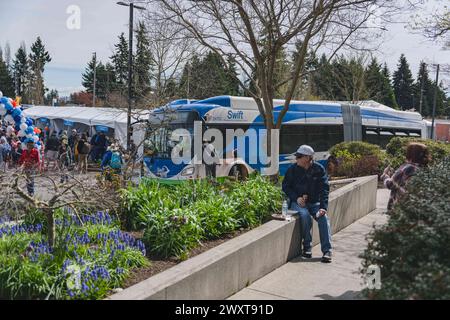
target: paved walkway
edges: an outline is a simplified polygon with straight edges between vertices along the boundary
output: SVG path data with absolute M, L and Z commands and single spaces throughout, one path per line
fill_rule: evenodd
M 312 259 L 295 258 L 227 299 L 236 300 L 280 300 L 292 299 L 296 300 L 311 299 L 360 299 L 359 292 L 365 287 L 359 269 L 361 265 L 361 259 L 357 256 L 364 251 L 367 246 L 366 236 L 372 229 L 374 223 L 378 225 L 385 223 L 388 217 L 384 214 L 390 192 L 386 189 L 379 189 L 377 193 L 377 209 L 339 232 L 332 237 L 332 242 L 334 249 L 332 264 L 325 264 L 320 262 L 321 255 L 320 245 L 315 246 L 312 251 L 313 255 Z

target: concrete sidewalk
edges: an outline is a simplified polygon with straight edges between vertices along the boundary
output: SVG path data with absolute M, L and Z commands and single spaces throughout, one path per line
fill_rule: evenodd
M 385 213 L 389 196 L 389 189 L 377 189 L 377 209 L 339 232 L 332 237 L 333 253 L 333 262 L 329 264 L 320 263 L 322 255 L 319 244 L 312 249 L 313 259 L 303 259 L 299 257 L 294 259 L 260 279 L 227 299 L 234 300 L 280 300 L 292 299 L 296 300 L 311 299 L 360 299 L 359 293 L 365 286 L 359 270 L 361 266 L 361 260 L 358 256 L 367 248 L 366 236 L 372 229 L 373 224 L 380 225 L 388 221 Z

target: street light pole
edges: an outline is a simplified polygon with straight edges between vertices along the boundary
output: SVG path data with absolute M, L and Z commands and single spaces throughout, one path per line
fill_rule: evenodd
M 435 116 L 436 110 L 437 97 L 438 89 L 439 70 L 440 66 L 441 65 L 437 64 L 436 76 L 435 89 L 433 102 L 432 119 L 432 123 L 431 130 L 430 139 L 433 139 L 434 131 Z
M 130 8 L 129 13 L 129 46 L 128 69 L 128 99 L 127 122 L 127 150 L 130 150 L 131 142 L 131 121 L 132 99 L 132 73 L 133 51 L 133 28 L 134 8 L 142 10 L 145 10 L 145 8 L 137 6 L 132 2 L 129 4 L 122 2 L 118 2 L 116 3 L 123 6 L 127 6 Z
M 130 2 L 129 8 L 130 6 L 129 29 L 129 44 L 128 79 L 128 101 L 127 124 L 127 150 L 130 150 L 131 142 L 131 116 L 132 94 L 132 72 L 133 38 L 133 14 L 134 4 Z

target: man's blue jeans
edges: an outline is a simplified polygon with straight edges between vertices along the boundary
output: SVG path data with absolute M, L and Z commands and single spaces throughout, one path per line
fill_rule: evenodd
M 320 207 L 319 203 L 310 204 L 306 203 L 306 207 L 302 207 L 297 203 L 291 203 L 291 209 L 297 211 L 299 215 L 300 219 L 300 224 L 301 232 L 303 240 L 303 250 L 307 251 L 311 250 L 312 234 L 311 236 L 312 222 L 313 217 L 318 223 L 319 232 L 321 245 L 321 250 L 324 255 L 327 252 L 332 250 L 331 241 L 330 225 L 328 215 L 326 214 L 322 216 L 317 219 L 315 216 Z

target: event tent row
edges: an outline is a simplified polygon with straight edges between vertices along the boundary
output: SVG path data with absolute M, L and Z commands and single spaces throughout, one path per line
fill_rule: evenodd
M 69 130 L 74 128 L 81 132 L 89 130 L 90 135 L 101 130 L 110 136 L 114 136 L 125 148 L 127 133 L 127 113 L 125 109 L 107 108 L 79 107 L 61 107 L 39 106 L 35 106 L 24 110 L 24 114 L 37 122 L 37 125 L 41 124 L 41 126 L 48 125 L 51 131 L 59 132 L 62 130 Z M 138 120 L 143 120 L 148 118 L 149 111 L 145 110 L 134 110 L 132 113 L 132 123 Z M 132 138 L 138 141 L 143 138 L 143 134 L 142 130 L 134 130 Z

